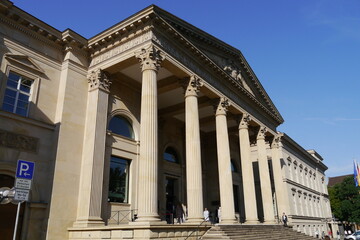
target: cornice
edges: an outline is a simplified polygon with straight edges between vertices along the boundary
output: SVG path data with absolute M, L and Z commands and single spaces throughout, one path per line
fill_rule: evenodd
M 87 55 L 87 39 L 69 29 L 62 32 L 52 27 L 26 12 L 20 9 L 15 6 L 9 1 L 5 0 L 0 6 L 0 20 L 11 27 L 16 29 L 45 44 L 55 48 L 61 51 L 65 50 L 70 46 L 74 50 L 81 52 L 82 55 Z
M 300 151 L 296 151 L 299 152 L 311 162 L 315 164 L 318 168 L 318 165 L 324 172 L 328 169 L 326 165 L 321 161 L 312 156 L 311 154 L 302 147 L 285 133 L 281 133 L 283 134 L 282 137 L 283 147 L 287 146 L 290 147 L 294 148 Z M 283 144 L 286 143 L 288 144 Z

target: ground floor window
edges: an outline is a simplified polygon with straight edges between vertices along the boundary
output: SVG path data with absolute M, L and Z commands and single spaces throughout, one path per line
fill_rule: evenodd
M 108 199 L 110 202 L 127 203 L 128 201 L 128 192 L 129 166 L 130 162 L 129 160 L 114 156 L 111 156 L 110 166 L 109 185 Z

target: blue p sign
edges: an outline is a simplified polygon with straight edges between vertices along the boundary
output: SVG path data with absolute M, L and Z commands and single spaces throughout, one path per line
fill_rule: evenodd
M 16 175 L 17 178 L 21 178 L 30 179 L 30 181 L 33 177 L 35 163 L 33 162 L 26 161 L 22 160 L 18 160 Z

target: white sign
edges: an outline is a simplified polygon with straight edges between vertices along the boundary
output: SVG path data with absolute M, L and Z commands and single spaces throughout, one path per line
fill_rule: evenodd
M 14 199 L 18 201 L 28 201 L 29 195 L 29 190 L 17 189 L 16 188 L 15 195 Z
M 32 180 L 26 179 L 16 178 L 15 183 L 15 188 L 18 189 L 30 190 L 31 188 L 31 184 Z

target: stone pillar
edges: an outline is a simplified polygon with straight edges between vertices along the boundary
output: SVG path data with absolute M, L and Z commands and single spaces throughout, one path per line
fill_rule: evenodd
M 186 169 L 187 191 L 187 199 L 188 221 L 191 222 L 195 222 L 199 223 L 203 221 L 203 199 L 202 176 L 201 154 L 200 133 L 198 102 L 198 96 L 197 94 L 202 84 L 201 80 L 195 76 L 191 76 L 190 80 L 187 81 L 185 93 L 185 112 L 186 120 L 185 118 L 186 138 Z
M 98 69 L 90 74 L 88 78 L 89 86 L 89 90 L 87 104 L 85 128 L 83 147 L 83 155 L 81 169 L 79 195 L 77 213 L 77 219 L 73 226 L 81 226 L 85 227 L 93 225 L 105 225 L 101 217 L 101 206 L 103 179 L 105 152 L 105 146 L 107 122 L 108 99 L 110 84 L 109 78 L 102 70 Z
M 226 114 L 228 106 L 229 106 L 228 99 L 222 97 L 219 102 L 216 108 L 216 129 L 217 151 L 218 159 L 219 181 L 220 192 L 221 212 L 221 223 L 227 223 L 227 224 L 236 222 L 234 205 L 233 188 L 231 166 L 231 162 L 229 140 Z
M 271 182 L 268 163 L 266 146 L 265 139 L 265 135 L 267 131 L 265 127 L 261 127 L 258 133 L 257 138 L 257 148 L 258 156 L 259 172 L 261 188 L 262 199 L 264 215 L 264 223 L 269 224 L 274 224 L 275 222 L 273 202 L 272 195 Z
M 253 171 L 253 167 L 251 157 L 250 143 L 249 136 L 248 125 L 250 120 L 250 116 L 248 114 L 244 114 L 240 122 L 239 126 L 239 130 L 240 152 L 241 158 L 242 174 L 244 195 L 244 199 L 246 220 L 245 224 L 255 224 L 259 223 L 258 218 L 256 200 L 255 187 Z
M 282 213 L 290 214 L 289 201 L 287 185 L 284 181 L 284 175 L 283 177 L 284 171 L 281 169 L 284 168 L 287 170 L 288 159 L 283 159 L 282 148 L 282 144 L 281 139 L 283 135 L 282 133 L 278 133 L 274 138 L 271 147 L 272 162 L 275 188 L 276 200 L 279 218 L 281 219 Z M 288 173 L 292 166 L 290 165 Z
M 141 120 L 140 143 L 139 170 L 138 210 L 138 217 L 137 222 L 149 222 L 160 221 L 158 213 L 158 129 L 158 117 L 157 94 L 157 73 L 161 63 L 165 59 L 162 53 L 152 45 L 151 46 L 136 53 L 136 56 L 140 61 L 142 72 L 141 114 L 140 115 Z

